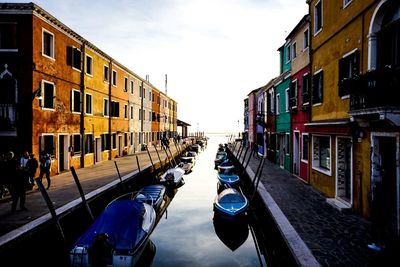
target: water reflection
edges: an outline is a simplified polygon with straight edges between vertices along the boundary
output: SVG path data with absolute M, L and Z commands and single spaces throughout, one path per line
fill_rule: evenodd
M 210 138 L 207 148 L 199 153 L 193 171 L 184 176 L 186 184 L 179 188 L 168 208 L 168 218 L 162 217 L 150 238 L 157 247 L 157 252 L 151 266 L 173 267 L 186 266 L 261 266 L 253 237 L 249 232 L 247 224 L 241 224 L 231 227 L 236 236 L 231 237 L 219 229 L 224 226 L 214 221 L 213 205 L 216 194 L 217 172 L 214 168 L 215 153 L 219 144 L 227 141 L 226 136 Z
M 242 216 L 234 219 L 221 216 L 216 212 L 214 212 L 213 222 L 214 228 L 216 234 L 223 243 L 232 251 L 234 251 L 240 247 L 247 239 L 249 234 L 248 221 L 247 216 Z

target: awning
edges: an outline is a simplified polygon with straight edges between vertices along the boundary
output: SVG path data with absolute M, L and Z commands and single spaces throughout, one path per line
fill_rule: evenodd
M 305 123 L 305 131 L 311 133 L 332 134 L 352 135 L 352 131 L 351 122 L 348 120 L 344 120 L 346 121 L 340 120 L 342 121 L 329 121 L 315 122 Z

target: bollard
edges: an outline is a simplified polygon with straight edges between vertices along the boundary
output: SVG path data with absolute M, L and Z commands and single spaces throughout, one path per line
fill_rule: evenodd
M 78 177 L 76 173 L 75 169 L 72 165 L 70 168 L 71 171 L 76 184 L 80 195 L 82 200 L 82 202 L 86 209 L 88 213 L 92 220 L 95 218 L 93 216 L 91 210 L 87 202 L 82 188 Z
M 122 186 L 123 191 L 125 192 L 125 185 L 120 174 L 118 166 L 116 161 L 114 160 L 115 165 L 120 181 L 120 182 Z
M 58 218 L 53 204 L 47 192 L 42 183 L 41 179 L 36 179 L 36 182 L 43 197 L 47 205 L 52 217 L 55 222 L 58 229 L 59 230 L 63 240 L 65 241 L 65 236 L 62 228 Z

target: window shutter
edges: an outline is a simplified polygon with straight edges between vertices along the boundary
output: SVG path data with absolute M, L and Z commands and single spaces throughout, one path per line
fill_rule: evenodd
M 73 49 L 73 47 L 69 46 L 68 46 L 66 47 L 67 51 L 67 57 L 66 55 L 67 64 L 68 66 L 72 66 Z
M 44 82 L 42 79 L 40 89 L 40 93 L 41 99 L 39 101 L 39 106 L 42 107 L 43 107 L 44 99 Z

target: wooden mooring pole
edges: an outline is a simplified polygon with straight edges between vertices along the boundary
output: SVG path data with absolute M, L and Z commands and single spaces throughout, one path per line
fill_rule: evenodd
M 65 241 L 65 236 L 57 215 L 53 204 L 46 190 L 43 185 L 42 181 L 39 179 L 37 179 L 36 182 L 43 197 L 47 205 L 52 217 L 55 222 L 58 229 L 62 237 L 63 241 Z
M 116 161 L 114 160 L 115 165 L 118 175 L 120 182 L 122 186 L 123 191 L 125 191 L 126 187 L 125 189 L 125 185 L 120 174 L 118 166 Z
M 163 165 L 163 163 L 162 162 L 158 151 L 156 145 L 154 145 L 155 150 L 160 163 L 161 169 Z
M 153 161 L 151 157 L 151 155 L 149 151 L 147 144 L 145 147 L 148 155 L 154 171 L 155 169 L 155 167 Z
M 139 161 L 138 157 L 139 156 L 135 155 L 136 156 L 137 166 L 139 173 L 141 172 Z
M 86 200 L 85 195 L 84 193 L 78 177 L 76 173 L 75 169 L 72 165 L 70 168 L 70 169 L 77 187 L 82 200 L 82 202 L 86 209 L 88 213 L 92 220 L 95 218 L 93 216 L 91 210 Z

